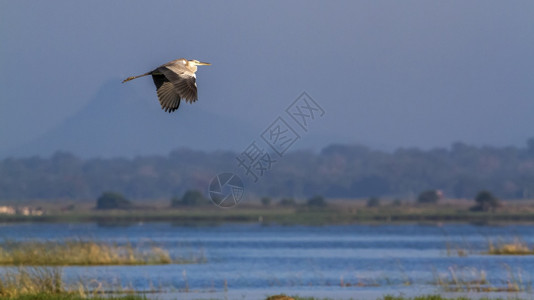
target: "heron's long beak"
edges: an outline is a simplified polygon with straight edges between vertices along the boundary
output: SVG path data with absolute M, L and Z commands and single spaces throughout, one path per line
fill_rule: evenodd
M 198 62 L 197 65 L 211 65 L 211 63 L 205 62 Z

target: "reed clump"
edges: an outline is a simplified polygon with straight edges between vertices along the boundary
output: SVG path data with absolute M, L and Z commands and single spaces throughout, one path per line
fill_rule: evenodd
M 185 259 L 172 259 L 168 251 L 159 247 L 153 246 L 146 249 L 139 249 L 134 247 L 130 244 L 121 245 L 114 243 L 107 243 L 95 241 L 88 241 L 71 239 L 63 241 L 6 241 L 0 245 L 0 265 L 9 266 L 69 266 L 76 265 L 80 266 L 99 265 L 146 265 L 180 263 L 193 263 L 198 261 Z
M 25 266 L 27 267 L 10 267 L 4 268 L 0 274 L 0 299 L 21 300 L 33 300 L 37 299 L 44 300 L 79 300 L 83 299 L 104 300 L 139 300 L 148 299 L 143 295 L 136 295 L 134 291 L 123 291 L 120 287 L 111 293 L 117 293 L 117 296 L 108 292 L 97 289 L 87 287 L 81 282 L 67 286 L 62 279 L 62 271 L 61 267 Z M 129 293 L 121 295 L 125 292 Z
M 57 268 L 27 267 L 20 267 L 18 268 L 5 270 L 0 277 L 0 296 L 3 298 L 7 298 L 18 297 L 24 295 L 33 295 L 42 294 L 53 295 L 62 293 L 64 290 L 63 283 L 61 277 L 61 269 Z
M 488 250 L 487 254 L 494 255 L 534 255 L 534 248 L 530 248 L 525 242 L 518 238 L 516 238 L 513 242 L 507 243 L 503 242 L 499 242 L 495 244 L 490 240 L 488 243 Z
M 469 267 L 462 268 L 454 267 L 449 267 L 447 273 L 439 273 L 434 269 L 434 283 L 446 292 L 524 292 L 533 290 L 530 282 L 524 282 L 521 270 L 514 270 L 510 267 L 505 265 L 506 270 L 508 275 L 506 280 L 497 281 L 491 282 L 487 279 L 487 275 L 485 271 Z

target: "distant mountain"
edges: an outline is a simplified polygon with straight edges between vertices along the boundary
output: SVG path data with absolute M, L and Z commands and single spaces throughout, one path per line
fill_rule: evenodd
M 243 149 L 258 135 L 259 129 L 255 129 L 249 124 L 245 124 L 241 121 L 202 110 L 202 103 L 198 102 L 192 105 L 182 102 L 180 109 L 172 114 L 162 112 L 155 92 L 149 97 L 141 96 L 134 86 L 121 85 L 120 80 L 106 82 L 90 102 L 77 113 L 41 137 L 11 151 L 7 155 L 23 156 L 40 155 L 47 156 L 59 150 L 74 153 L 81 157 L 131 157 L 136 155 L 163 154 L 177 148 L 188 148 L 200 150 L 236 150 Z

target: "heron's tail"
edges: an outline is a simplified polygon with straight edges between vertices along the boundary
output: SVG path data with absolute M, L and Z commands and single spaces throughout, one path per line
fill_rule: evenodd
M 122 83 L 124 83 L 132 80 L 137 78 L 149 75 L 151 75 L 151 72 L 143 74 L 142 75 L 134 76 L 129 77 L 122 81 Z

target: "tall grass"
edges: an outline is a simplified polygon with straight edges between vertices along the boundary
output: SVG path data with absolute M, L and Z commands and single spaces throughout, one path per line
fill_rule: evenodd
M 449 267 L 447 273 L 439 273 L 434 270 L 434 283 L 446 292 L 528 292 L 532 291 L 532 284 L 523 280 L 522 272 L 518 268 L 515 272 L 512 268 L 505 265 L 505 267 L 507 274 L 507 280 L 499 282 L 490 282 L 487 278 L 487 274 L 484 270 L 480 270 L 476 268 L 467 268 Z
M 20 300 L 24 299 L 63 300 L 94 299 L 105 299 L 138 300 L 146 299 L 146 297 L 132 294 L 132 291 L 126 291 L 131 294 L 125 295 L 111 295 L 107 292 L 96 289 L 90 289 L 81 283 L 75 284 L 73 286 L 67 287 L 62 279 L 62 269 L 59 267 L 14 267 L 12 268 L 4 268 L 0 274 L 0 299 L 15 299 Z M 123 290 L 119 288 L 115 292 L 119 293 Z
M 17 297 L 23 295 L 50 294 L 58 294 L 63 292 L 63 283 L 61 277 L 61 269 L 57 268 L 27 267 L 24 268 L 20 267 L 12 270 L 9 269 L 4 271 L 0 278 L 0 296 L 5 297 Z
M 110 244 L 102 242 L 70 239 L 62 242 L 54 241 L 6 241 L 0 245 L 0 265 L 15 266 L 25 265 L 26 266 L 57 266 L 78 265 L 82 266 L 95 265 L 137 265 L 160 264 L 183 263 L 192 263 L 202 261 L 203 257 L 191 259 L 178 258 L 172 259 L 167 250 L 154 246 L 144 250 L 137 249 L 130 244 L 122 245 L 114 243 Z

